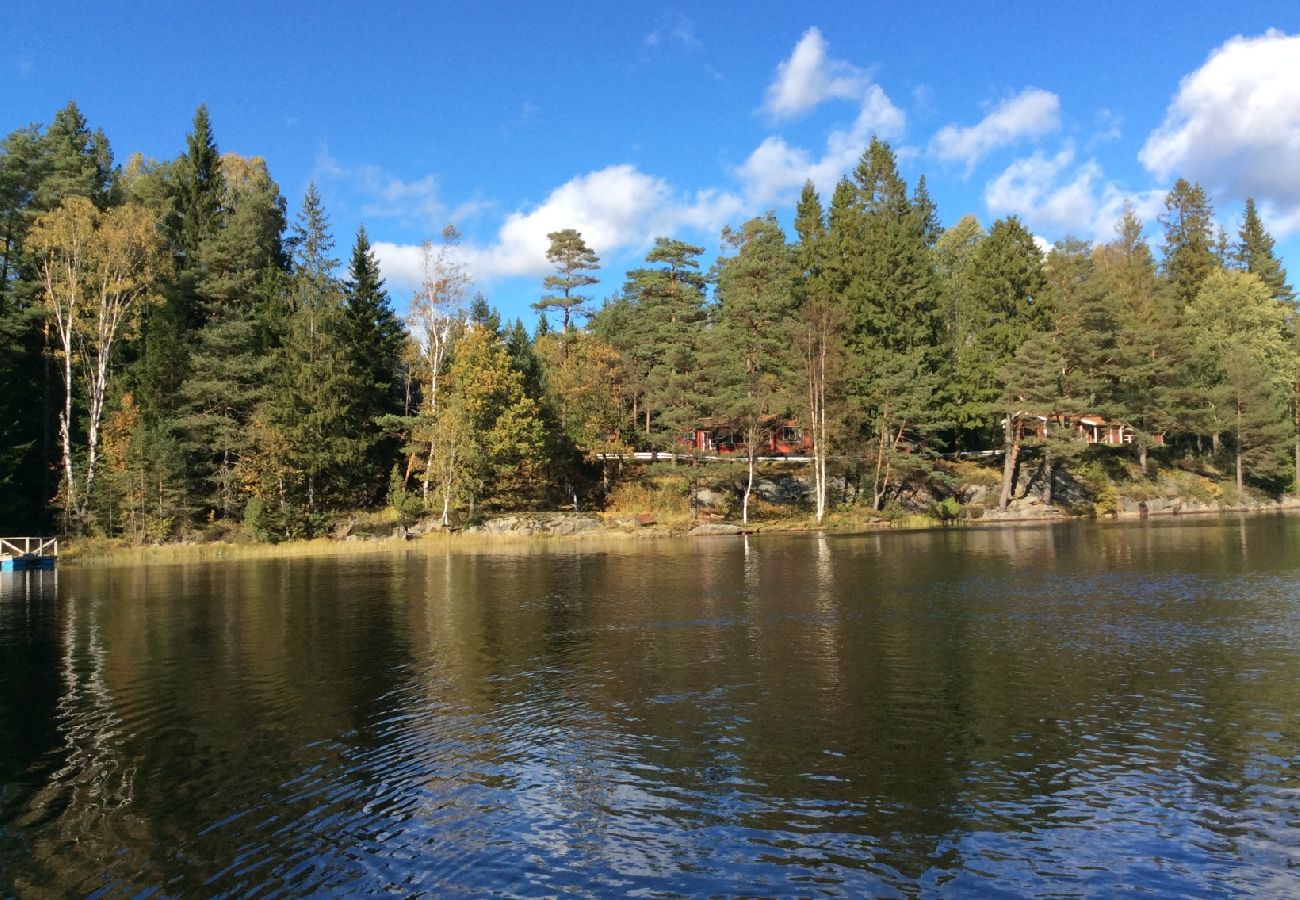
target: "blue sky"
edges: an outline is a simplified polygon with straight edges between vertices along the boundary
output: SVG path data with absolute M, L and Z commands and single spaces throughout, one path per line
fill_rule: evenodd
M 1224 224 L 1234 231 L 1245 195 L 1256 195 L 1290 272 L 1300 272 L 1300 3 L 805 3 L 752 2 L 665 6 L 623 3 L 173 3 L 89 4 L 10 0 L 5 16 L 9 40 L 0 65 L 0 130 L 45 121 L 70 98 L 108 135 L 120 160 L 135 152 L 163 160 L 179 153 L 197 103 L 207 102 L 221 150 L 265 157 L 294 210 L 309 180 L 316 180 L 333 221 L 341 258 L 364 220 L 400 307 L 419 279 L 419 244 L 453 221 L 465 236 L 464 257 L 480 287 L 505 313 L 534 319 L 527 305 L 539 295 L 547 231 L 577 226 L 606 265 L 597 298 L 615 290 L 658 233 L 702 243 L 714 258 L 720 228 L 772 208 L 787 223 L 799 185 L 810 176 L 828 192 L 875 132 L 894 144 L 909 183 L 924 174 L 946 225 L 970 211 L 986 223 L 1014 212 L 1047 241 L 1071 234 L 1104 240 L 1125 197 L 1134 200 L 1157 246 L 1160 198 L 1180 173 L 1207 185 Z

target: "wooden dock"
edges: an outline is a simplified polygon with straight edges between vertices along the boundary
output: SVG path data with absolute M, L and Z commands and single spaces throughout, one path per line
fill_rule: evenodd
M 58 539 L 37 537 L 0 538 L 0 572 L 16 572 L 32 570 L 53 569 L 58 555 Z

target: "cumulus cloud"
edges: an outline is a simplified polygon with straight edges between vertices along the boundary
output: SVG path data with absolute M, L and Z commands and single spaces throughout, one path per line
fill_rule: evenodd
M 654 237 L 684 230 L 716 232 L 745 208 L 742 200 L 731 193 L 710 191 L 687 195 L 675 190 L 666 180 L 646 174 L 630 164 L 620 164 L 575 177 L 552 191 L 540 205 L 508 214 L 492 242 L 462 244 L 457 253 L 475 280 L 489 281 L 516 276 L 539 276 L 551 269 L 544 255 L 549 245 L 548 233 L 567 228 L 576 228 L 594 250 L 602 256 L 652 245 Z M 421 263 L 418 246 L 377 242 L 374 246 L 386 278 L 396 285 L 411 286 L 420 281 Z
M 1234 37 L 1213 51 L 1205 63 L 1182 80 L 1160 126 L 1150 134 L 1138 156 L 1147 169 L 1163 179 L 1178 175 L 1200 182 L 1217 195 L 1235 200 L 1254 195 L 1270 219 L 1271 228 L 1285 233 L 1300 229 L 1300 105 L 1300 37 L 1272 30 L 1259 37 Z
M 629 164 L 613 165 L 574 177 L 553 190 L 541 203 L 508 213 L 492 239 L 462 244 L 456 252 L 474 278 L 486 282 L 515 277 L 539 277 L 551 269 L 544 255 L 549 245 L 548 232 L 575 227 L 599 255 L 609 258 L 650 247 L 655 237 L 685 232 L 714 238 L 721 228 L 787 199 L 809 178 L 825 193 L 856 163 L 873 134 L 892 140 L 903 133 L 906 117 L 881 88 L 849 64 L 826 59 L 826 43 L 815 27 L 803 36 L 790 57 L 778 67 L 778 79 L 769 89 L 767 110 L 779 118 L 794 115 L 834 96 L 853 100 L 860 104 L 853 122 L 831 131 L 820 153 L 790 145 L 782 136 L 769 136 L 731 174 L 740 182 L 736 190 L 714 188 L 691 193 Z M 378 241 L 373 246 L 387 280 L 397 289 L 418 285 L 422 270 L 419 246 Z M 370 177 L 372 194 L 400 199 L 418 193 L 416 184 L 388 184 L 379 172 Z M 428 183 L 429 196 L 436 198 L 436 182 Z M 648 43 L 655 44 L 666 40 L 666 32 Z
M 1016 160 L 986 186 L 983 199 L 993 215 L 1017 215 L 1035 232 L 1059 238 L 1067 235 L 1107 242 L 1115 237 L 1114 227 L 1121 215 L 1126 201 L 1131 202 L 1140 218 L 1148 224 L 1153 222 L 1163 203 L 1163 191 L 1128 192 L 1107 179 L 1098 163 L 1092 158 L 1076 166 L 1074 149 L 1067 147 L 1050 157 L 1039 150 L 1028 157 Z
M 1025 137 L 1038 137 L 1056 130 L 1059 126 L 1059 97 L 1054 93 L 1031 87 L 999 104 L 978 123 L 967 127 L 950 124 L 939 130 L 930 141 L 930 152 L 940 160 L 962 162 L 969 168 L 995 149 L 1010 145 Z
M 774 81 L 769 85 L 763 110 L 774 120 L 790 119 L 808 112 L 826 100 L 834 98 L 854 100 L 862 96 L 870 82 L 866 73 L 847 61 L 828 59 L 827 54 L 827 42 L 817 27 L 811 27 L 800 39 L 789 58 L 779 63 Z
M 810 179 L 820 191 L 828 194 L 837 180 L 856 163 L 873 134 L 887 140 L 900 136 L 905 126 L 905 116 L 877 84 L 866 87 L 858 115 L 849 127 L 833 130 L 827 138 L 824 151 L 818 157 L 805 148 L 792 146 L 781 136 L 768 136 L 737 169 L 736 173 L 744 184 L 746 196 L 758 206 L 786 199 Z

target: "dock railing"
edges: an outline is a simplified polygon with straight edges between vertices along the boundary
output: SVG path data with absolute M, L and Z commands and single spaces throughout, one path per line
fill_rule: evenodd
M 58 538 L 30 537 L 0 538 L 0 556 L 11 556 L 16 558 L 29 557 L 58 557 Z

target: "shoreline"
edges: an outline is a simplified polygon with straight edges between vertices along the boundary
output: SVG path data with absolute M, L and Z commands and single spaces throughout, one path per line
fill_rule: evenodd
M 1177 508 L 1144 513 L 1121 511 L 1105 515 L 1068 515 L 1056 510 L 1050 513 L 987 517 L 947 522 L 919 515 L 893 521 L 816 524 L 789 519 L 752 523 L 746 527 L 723 522 L 655 525 L 629 530 L 626 524 L 601 521 L 599 527 L 571 533 L 535 533 L 471 531 L 433 532 L 419 536 L 358 540 L 342 540 L 325 537 L 270 543 L 197 542 L 144 545 L 68 540 L 60 565 L 111 566 L 131 564 L 163 564 L 252 559 L 281 559 L 346 556 L 379 556 L 436 552 L 489 553 L 509 549 L 529 548 L 622 546 L 649 541 L 747 536 L 816 534 L 846 536 L 887 533 L 981 529 L 1004 526 L 1027 527 L 1090 521 L 1114 523 L 1187 518 L 1300 512 L 1300 498 L 1288 497 L 1275 502 L 1243 506 Z M 594 514 L 552 513 L 539 515 L 555 520 L 600 518 Z M 725 530 L 691 533 L 699 525 L 723 525 Z

